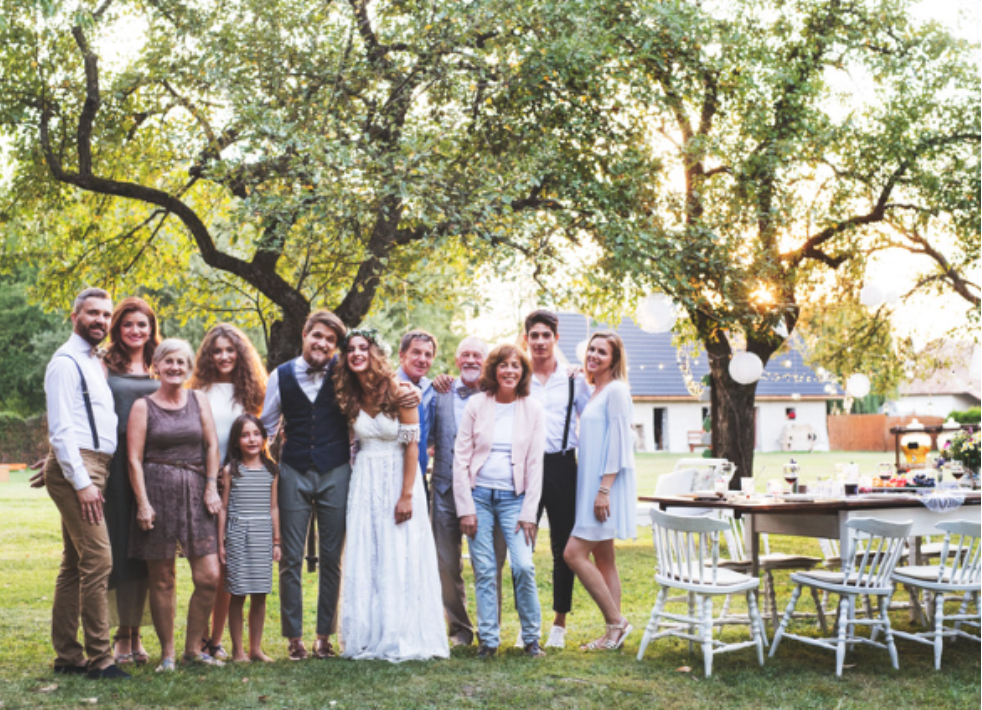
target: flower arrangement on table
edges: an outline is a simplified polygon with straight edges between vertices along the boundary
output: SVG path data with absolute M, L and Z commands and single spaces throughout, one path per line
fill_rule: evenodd
M 945 446 L 943 453 L 945 459 L 951 461 L 960 461 L 968 469 L 973 472 L 978 472 L 980 467 L 980 447 L 982 447 L 982 433 L 978 430 L 964 430 L 955 435 Z

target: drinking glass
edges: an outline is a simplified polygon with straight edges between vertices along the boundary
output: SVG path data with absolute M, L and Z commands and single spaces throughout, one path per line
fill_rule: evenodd
M 951 462 L 950 467 L 950 471 L 952 476 L 960 487 L 961 486 L 960 482 L 965 473 L 965 469 L 963 463 L 956 460 Z
M 895 469 L 893 464 L 888 462 L 881 462 L 877 468 L 877 472 L 880 479 L 884 484 L 891 479 L 892 479 L 895 473 Z
M 755 493 L 755 480 L 751 477 L 744 477 L 740 479 L 742 493 L 748 498 L 752 497 Z
M 800 469 L 800 465 L 793 461 L 783 466 L 783 473 L 785 482 L 789 484 L 791 493 L 796 492 L 796 485 L 799 477 Z

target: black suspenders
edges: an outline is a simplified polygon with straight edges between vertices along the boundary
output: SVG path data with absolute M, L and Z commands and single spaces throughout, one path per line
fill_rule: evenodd
M 99 451 L 99 438 L 90 396 L 88 391 L 87 382 L 77 361 L 68 354 L 62 353 L 59 357 L 65 357 L 72 361 L 76 368 L 81 381 L 81 386 L 83 399 L 93 440 L 93 451 Z M 568 425 L 568 417 L 567 419 L 567 427 Z
M 570 427 L 572 410 L 574 402 L 575 385 L 574 378 L 568 378 L 569 392 L 564 431 L 561 450 L 561 454 L 566 452 L 568 444 L 568 438 Z

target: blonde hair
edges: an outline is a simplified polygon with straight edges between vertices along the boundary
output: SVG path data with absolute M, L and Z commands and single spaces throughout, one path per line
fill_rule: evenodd
M 594 339 L 600 338 L 608 342 L 611 346 L 611 350 L 612 360 L 610 368 L 610 372 L 613 380 L 620 380 L 627 381 L 628 377 L 627 354 L 622 340 L 619 335 L 612 331 L 600 331 L 591 335 L 587 344 L 587 350 Z M 593 375 L 587 371 L 586 376 L 588 383 L 593 384 Z
M 188 376 L 190 377 L 194 367 L 195 359 L 195 355 L 191 346 L 186 340 L 175 338 L 169 338 L 162 341 L 157 347 L 154 352 L 153 359 L 153 365 L 155 369 L 157 364 L 169 355 L 175 352 L 181 352 L 185 357 L 188 364 Z

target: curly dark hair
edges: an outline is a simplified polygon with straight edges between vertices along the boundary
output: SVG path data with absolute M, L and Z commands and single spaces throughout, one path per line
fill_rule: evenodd
M 224 464 L 229 466 L 231 475 L 237 477 L 241 476 L 239 469 L 242 459 L 240 440 L 244 425 L 249 422 L 253 423 L 258 429 L 263 439 L 264 443 L 260 456 L 262 462 L 271 474 L 278 475 L 279 471 L 277 464 L 271 459 L 268 449 L 268 435 L 266 429 L 258 417 L 250 413 L 246 412 L 236 418 L 231 426 L 226 456 Z
M 485 361 L 479 383 L 482 390 L 493 396 L 497 391 L 499 386 L 497 380 L 497 368 L 500 364 L 513 356 L 517 356 L 522 366 L 523 374 L 516 388 L 516 397 L 527 397 L 530 393 L 532 373 L 531 363 L 528 357 L 518 346 L 511 344 L 503 344 L 494 348 Z
M 217 339 L 223 337 L 229 340 L 235 349 L 237 357 L 232 379 L 234 387 L 233 399 L 241 405 L 244 411 L 257 415 L 261 413 L 266 389 L 267 375 L 256 349 L 242 331 L 230 324 L 220 323 L 212 327 L 206 334 L 198 350 L 194 371 L 190 383 L 190 388 L 205 391 L 218 381 L 220 377 L 211 354 Z
M 123 374 L 129 370 L 130 359 L 122 342 L 121 333 L 122 324 L 125 317 L 134 312 L 138 312 L 144 315 L 148 319 L 150 327 L 150 335 L 143 348 L 143 357 L 145 368 L 149 371 L 152 365 L 154 352 L 161 339 L 159 334 L 157 318 L 151 306 L 145 301 L 138 297 L 128 297 L 119 303 L 114 310 L 112 315 L 109 333 L 110 345 L 104 359 L 107 368 L 114 373 Z
M 348 368 L 347 359 L 348 350 L 341 352 L 333 373 L 336 396 L 340 408 L 350 422 L 355 420 L 362 409 L 362 399 L 372 399 L 378 404 L 382 412 L 393 418 L 398 415 L 399 406 L 397 399 L 399 387 L 392 365 L 379 346 L 372 338 L 358 334 L 349 339 L 348 343 L 360 336 L 369 342 L 369 353 L 370 357 L 368 373 L 369 391 L 364 390 L 357 376 Z

